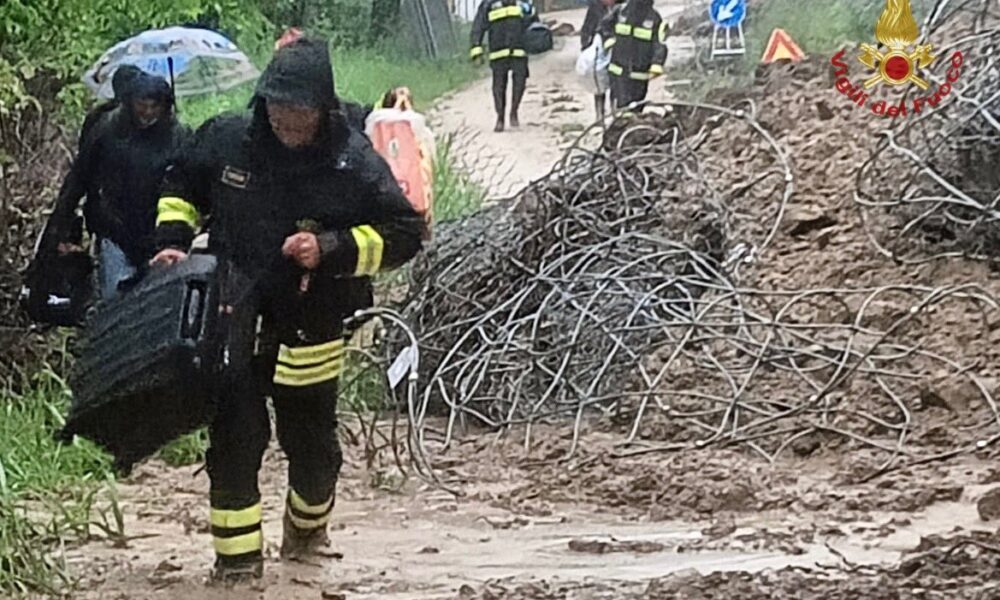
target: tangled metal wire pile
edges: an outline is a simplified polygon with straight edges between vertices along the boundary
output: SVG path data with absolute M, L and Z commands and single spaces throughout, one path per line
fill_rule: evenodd
M 931 68 L 929 90 L 923 91 L 913 85 L 901 99 L 911 108 L 907 117 L 894 120 L 858 174 L 856 200 L 864 216 L 869 235 L 881 252 L 902 262 L 918 262 L 946 256 L 964 256 L 996 263 L 1000 258 L 1000 110 L 1000 52 L 1000 3 L 982 0 L 939 0 L 930 14 L 922 43 L 933 43 L 937 61 Z M 924 101 L 920 113 L 911 110 L 918 99 L 931 96 L 942 87 L 951 90 L 935 108 Z
M 416 262 L 404 319 L 413 326 L 420 348 L 420 386 L 411 404 L 411 452 L 425 463 L 431 447 L 444 449 L 470 428 L 521 432 L 527 450 L 540 423 L 573 423 L 564 458 L 572 456 L 593 415 L 603 415 L 619 425 L 621 455 L 739 443 L 773 462 L 785 451 L 842 443 L 861 444 L 881 454 L 874 475 L 903 464 L 941 459 L 1000 440 L 1000 417 L 989 382 L 948 351 L 987 342 L 996 323 L 987 316 L 999 305 L 989 292 L 972 284 L 938 288 L 902 285 L 854 289 L 764 290 L 741 285 L 741 271 L 767 267 L 768 252 L 796 180 L 786 152 L 757 121 L 752 101 L 739 109 L 680 102 L 614 121 L 597 150 L 574 147 L 547 178 L 527 188 L 511 206 L 498 206 L 437 229 L 434 244 Z M 938 323 L 979 318 L 972 340 L 942 340 Z M 919 416 L 930 409 L 958 412 L 963 434 L 955 436 Z M 447 414 L 443 431 L 427 417 Z

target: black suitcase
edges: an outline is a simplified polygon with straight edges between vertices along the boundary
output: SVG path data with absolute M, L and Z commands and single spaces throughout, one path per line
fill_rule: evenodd
M 98 443 L 114 455 L 116 468 L 127 473 L 131 467 L 177 437 L 209 423 L 214 412 L 216 391 L 223 382 L 223 366 L 230 341 L 225 333 L 229 327 L 220 310 L 220 281 L 224 278 L 214 255 L 195 254 L 173 267 L 150 269 L 135 285 L 108 302 L 99 304 L 84 330 L 70 382 L 73 397 L 67 421 L 59 436 L 66 442 L 75 434 Z

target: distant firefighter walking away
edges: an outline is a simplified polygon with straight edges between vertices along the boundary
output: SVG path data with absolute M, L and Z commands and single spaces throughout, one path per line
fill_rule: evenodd
M 623 108 L 633 103 L 643 102 L 647 95 L 649 81 L 662 75 L 667 56 L 667 24 L 653 6 L 653 0 L 630 0 L 626 3 L 615 6 L 602 22 L 599 31 L 607 49 L 611 51 L 611 61 L 608 69 L 611 81 L 611 95 L 615 110 Z
M 493 73 L 492 90 L 497 119 L 494 131 L 503 131 L 505 127 L 506 106 L 508 79 L 513 79 L 510 109 L 510 127 L 519 127 L 518 110 L 526 88 L 526 83 L 529 76 L 528 55 L 525 46 L 525 33 L 529 24 L 538 19 L 533 3 L 525 0 L 482 0 L 472 26 L 470 58 L 474 61 L 482 61 L 486 55 Z M 488 52 L 484 47 L 483 42 L 488 33 Z

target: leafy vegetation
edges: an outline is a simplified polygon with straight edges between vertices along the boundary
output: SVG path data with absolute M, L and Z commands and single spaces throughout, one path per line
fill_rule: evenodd
M 393 85 L 408 85 L 413 92 L 418 110 L 426 110 L 436 98 L 476 77 L 476 70 L 461 56 L 431 62 L 406 49 L 406 40 L 387 39 L 381 34 L 394 31 L 392 16 L 399 3 L 392 0 L 79 0 L 0 0 L 0 169 L 16 165 L 25 141 L 19 137 L 20 125 L 58 115 L 57 122 L 72 127 L 94 101 L 79 78 L 107 47 L 142 30 L 167 26 L 197 24 L 219 30 L 233 41 L 262 69 L 271 56 L 274 40 L 286 27 L 308 22 L 308 30 L 329 36 L 339 94 L 351 100 L 370 105 Z M 52 436 L 62 425 L 70 394 L 59 374 L 66 372 L 63 342 L 52 339 L 54 362 L 24 380 L 0 382 L 0 444 L 0 596 L 7 597 L 25 592 L 50 594 L 71 592 L 74 580 L 62 557 L 62 548 L 99 536 L 124 543 L 123 518 L 116 497 L 109 456 L 92 444 L 80 439 L 66 446 Z M 182 121 L 194 126 L 221 112 L 245 109 L 253 87 L 246 85 L 223 94 L 178 100 Z M 202 429 L 162 449 L 159 456 L 173 466 L 202 462 L 208 434 Z M 448 197 L 472 207 L 471 188 L 445 163 L 439 163 L 441 206 L 448 206 Z M 366 373 L 352 403 L 365 409 L 373 397 L 381 397 L 381 381 Z M 40 214 L 40 206 L 13 207 L 27 214 Z M 29 231 L 11 245 L 30 246 Z M 22 368 L 4 372 L 24 373 Z
M 102 532 L 106 535 L 121 535 L 121 515 L 116 503 L 107 497 L 111 475 L 111 461 L 99 448 L 84 440 L 76 440 L 70 445 L 61 444 L 52 436 L 64 423 L 62 416 L 68 405 L 68 394 L 64 382 L 50 369 L 44 369 L 25 387 L 31 391 L 23 396 L 7 390 L 0 405 L 0 590 L 12 593 L 30 591 L 52 592 L 71 583 L 61 556 L 48 550 L 60 544 L 82 541 Z

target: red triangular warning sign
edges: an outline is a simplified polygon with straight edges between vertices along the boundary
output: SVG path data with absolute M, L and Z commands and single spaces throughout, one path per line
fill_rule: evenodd
M 778 60 L 787 59 L 794 61 L 799 61 L 803 59 L 805 55 L 799 47 L 785 31 L 777 27 L 772 33 L 761 61 L 764 65 Z

